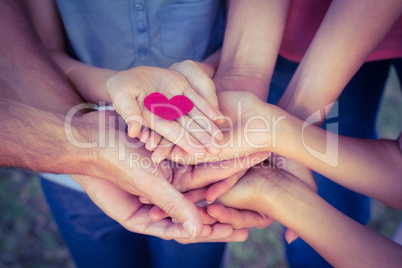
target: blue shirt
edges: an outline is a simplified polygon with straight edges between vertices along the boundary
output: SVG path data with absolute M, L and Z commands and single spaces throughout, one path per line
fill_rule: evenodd
M 66 32 L 68 47 L 72 56 L 83 62 L 93 66 L 117 70 L 124 70 L 143 65 L 166 68 L 176 62 L 188 59 L 200 61 L 222 46 L 223 39 L 224 15 L 223 3 L 219 0 L 114 0 L 56 0 Z M 70 188 L 80 191 L 84 191 L 81 186 L 77 183 L 67 174 L 42 174 L 42 177 Z
M 123 70 L 142 65 L 155 66 L 164 68 L 169 67 L 172 63 L 188 59 L 199 61 L 221 47 L 223 38 L 223 4 L 218 0 L 131 0 L 57 0 L 58 6 L 67 35 L 72 54 L 81 61 L 94 66 L 118 70 Z

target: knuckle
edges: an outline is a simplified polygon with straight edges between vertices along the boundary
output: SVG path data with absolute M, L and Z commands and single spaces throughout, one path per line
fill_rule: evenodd
M 178 136 L 183 130 L 183 129 L 179 124 L 175 123 L 173 124 L 171 124 L 168 129 L 168 133 L 172 135 L 173 136 Z
M 171 217 L 174 219 L 179 219 L 180 213 L 180 211 L 179 204 L 183 202 L 183 197 L 179 197 L 181 198 L 175 198 L 172 200 L 170 200 L 162 205 L 161 208 L 161 209 Z

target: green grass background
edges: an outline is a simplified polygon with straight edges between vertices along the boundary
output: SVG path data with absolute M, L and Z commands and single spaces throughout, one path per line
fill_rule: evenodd
M 43 196 L 36 176 L 21 170 L 2 168 L 0 172 L 0 267 L 75 267 L 68 252 L 57 230 L 57 227 L 50 214 L 49 209 Z M 278 222 L 265 229 L 254 229 L 250 231 L 249 239 L 243 243 L 231 243 L 228 261 L 228 267 L 240 268 L 257 267 L 286 267 L 286 263 L 281 236 L 284 229 Z M 395 139 L 399 134 L 402 128 L 402 106 L 401 89 L 394 71 L 392 71 L 384 95 L 378 118 L 377 126 L 380 137 L 391 138 Z M 390 208 L 374 200 L 372 206 L 372 218 L 368 227 L 387 237 L 391 237 L 402 218 L 402 212 Z

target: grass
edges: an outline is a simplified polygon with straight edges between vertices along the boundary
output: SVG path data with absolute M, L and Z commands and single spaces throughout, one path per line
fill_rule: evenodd
M 2 168 L 0 172 L 0 267 L 75 267 L 68 252 L 58 232 L 57 228 L 50 214 L 49 209 L 43 196 L 36 176 L 22 170 Z M 276 223 L 264 230 L 254 229 L 250 231 L 249 239 L 243 243 L 230 243 L 230 250 L 231 254 L 228 263 L 228 267 L 238 268 L 249 267 L 287 267 L 282 244 L 282 236 L 283 229 L 280 224 Z M 379 137 L 396 138 L 402 128 L 402 123 L 400 117 L 402 110 L 401 90 L 393 71 L 388 83 L 378 118 Z M 372 218 L 368 227 L 387 237 L 391 237 L 397 226 L 402 220 L 402 212 L 390 208 L 376 201 L 373 201 L 372 210 Z

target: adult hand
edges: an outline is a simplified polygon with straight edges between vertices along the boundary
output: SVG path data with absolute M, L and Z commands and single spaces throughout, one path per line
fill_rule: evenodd
M 204 200 L 211 202 L 217 197 L 230 189 L 245 172 L 252 166 L 264 161 L 269 155 L 269 153 L 256 153 L 242 158 L 212 163 L 205 163 L 194 166 L 194 165 L 183 166 L 172 163 L 177 166 L 174 168 L 171 183 L 175 188 L 181 192 L 187 192 L 185 195 L 189 193 L 197 193 L 195 199 L 194 194 L 190 194 L 191 200 L 195 203 Z M 150 217 L 155 221 L 165 218 L 169 216 L 162 209 L 156 206 L 150 210 Z M 140 201 L 147 204 L 151 204 L 151 201 L 141 196 Z M 196 189 L 204 189 L 205 191 L 198 192 L 190 191 Z M 201 216 L 207 215 L 204 211 L 200 211 Z M 204 193 L 204 196 L 200 197 L 200 193 Z M 209 189 L 204 187 L 212 185 Z M 236 178 L 236 182 L 233 182 L 234 178 Z M 218 181 L 218 183 L 213 184 Z
M 109 181 L 94 177 L 78 175 L 73 175 L 73 177 L 84 189 L 93 202 L 110 217 L 118 222 L 125 228 L 130 231 L 138 233 L 156 236 L 166 240 L 174 239 L 182 244 L 201 242 L 217 242 L 244 241 L 247 237 L 247 229 L 235 230 L 229 225 L 217 223 L 210 225 L 205 223 L 202 227 L 202 232 L 198 238 L 192 239 L 189 238 L 188 230 L 186 230 L 179 224 L 175 223 L 170 219 L 165 219 L 155 222 L 147 215 L 152 206 L 140 203 L 138 196 L 133 195 L 121 189 Z
M 91 157 L 87 157 L 82 161 L 87 161 L 88 165 L 85 174 L 108 181 L 116 186 L 132 195 L 145 197 L 163 209 L 170 217 L 184 226 L 188 232 L 191 238 L 199 237 L 202 233 L 202 223 L 201 218 L 194 204 L 189 201 L 169 183 L 172 173 L 170 167 L 162 164 L 158 166 L 153 163 L 150 159 L 150 152 L 146 150 L 138 140 L 129 138 L 124 130 L 116 130 L 116 125 L 125 126 L 124 122 L 116 122 L 115 120 L 120 118 L 116 113 L 108 112 L 93 112 L 80 116 L 73 121 L 73 126 L 72 133 L 79 139 L 69 140 L 77 146 L 88 147 L 81 150 Z M 113 200 L 106 197 L 110 195 L 115 197 L 123 192 L 115 190 L 115 196 L 105 191 L 100 191 L 96 197 L 100 200 Z M 86 187 L 87 191 L 91 191 L 90 187 L 95 185 L 94 183 Z M 78 143 L 79 140 L 84 140 L 85 142 Z M 92 181 L 88 179 L 83 181 Z

